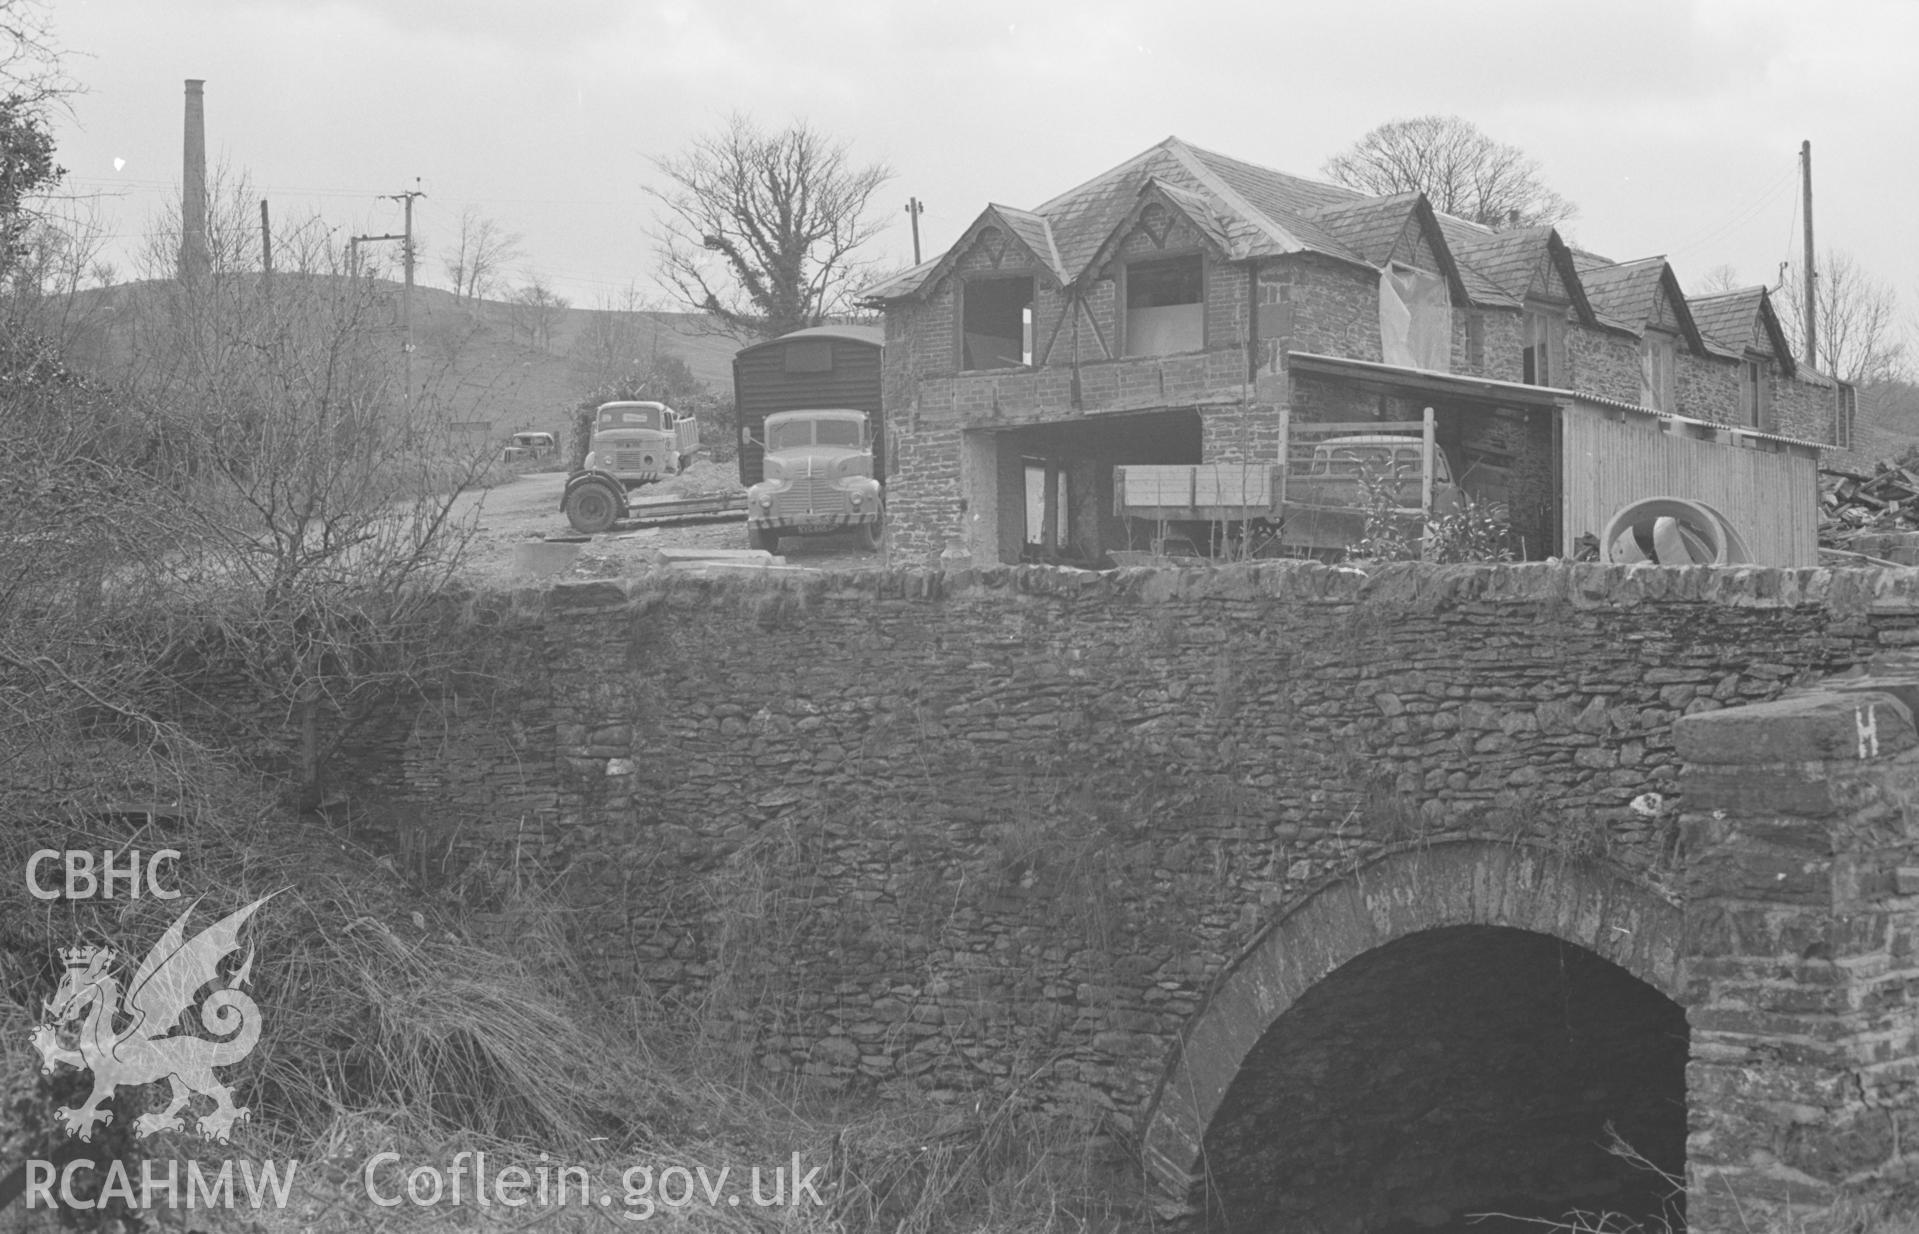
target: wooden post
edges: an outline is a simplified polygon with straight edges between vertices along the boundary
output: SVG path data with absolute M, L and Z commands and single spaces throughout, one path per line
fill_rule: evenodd
M 1802 141 L 1801 156 L 1802 160 L 1804 271 L 1804 304 L 1806 363 L 1815 369 L 1819 368 L 1817 348 L 1816 287 L 1810 141 Z

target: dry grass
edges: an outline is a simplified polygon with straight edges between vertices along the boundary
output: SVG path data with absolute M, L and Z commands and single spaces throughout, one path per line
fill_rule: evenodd
M 358 1230 L 375 1223 L 425 1231 L 458 1227 L 580 1229 L 609 1217 L 589 1210 L 377 1209 L 360 1187 L 365 1160 L 382 1151 L 445 1168 L 460 1151 L 484 1150 L 495 1163 L 551 1160 L 582 1165 L 617 1194 L 621 1171 L 639 1164 L 734 1172 L 800 1160 L 821 1167 L 827 1208 L 661 1208 L 649 1224 L 709 1230 L 1042 1232 L 1113 1228 L 1107 1219 L 1123 1207 L 1082 1123 L 1036 1114 L 1018 1097 L 975 1109 L 908 1099 L 880 1107 L 821 1094 L 794 1077 L 767 1077 L 727 1043 L 701 1034 L 702 1021 L 632 997 L 615 1005 L 595 997 L 554 907 L 528 895 L 512 906 L 520 926 L 496 948 L 469 939 L 456 904 L 433 900 L 315 816 L 289 817 L 251 788 L 247 776 L 202 765 L 195 781 L 197 818 L 165 834 L 148 824 L 44 811 L 41 823 L 0 832 L 0 864 L 19 870 L 33 847 L 179 848 L 181 900 L 0 908 L 10 1002 L 0 1009 L 0 1067 L 15 1084 L 38 1070 L 26 1031 L 53 982 L 56 950 L 83 940 L 118 946 L 133 963 L 192 899 L 196 928 L 265 894 L 274 896 L 246 927 L 264 1033 L 251 1057 L 222 1072 L 253 1115 L 225 1148 L 172 1133 L 156 1143 L 163 1155 L 295 1159 L 303 1162 L 288 1211 L 193 1220 L 198 1227 Z M 21 1153 L 44 1148 L 51 1101 L 16 1091 L 30 1115 L 6 1130 Z M 19 1225 L 19 1209 L 0 1215 L 0 1230 Z

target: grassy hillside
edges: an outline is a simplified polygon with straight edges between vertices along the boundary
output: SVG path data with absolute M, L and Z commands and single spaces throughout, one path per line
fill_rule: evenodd
M 488 425 L 487 434 L 502 437 L 522 429 L 564 432 L 573 407 L 618 368 L 644 367 L 656 352 L 676 353 L 715 394 L 731 398 L 731 362 L 740 342 L 702 331 L 697 315 L 671 312 L 610 313 L 599 309 L 555 308 L 536 315 L 519 306 L 497 301 L 457 301 L 449 291 L 415 286 L 411 303 L 415 380 L 449 400 L 454 419 Z M 49 330 L 64 339 L 77 367 L 109 375 L 134 361 L 138 319 L 179 292 L 172 281 L 143 281 L 84 291 L 67 301 L 40 306 Z M 398 283 L 383 282 L 391 328 L 398 340 L 402 325 L 402 289 Z M 279 275 L 275 287 L 322 281 L 329 276 Z

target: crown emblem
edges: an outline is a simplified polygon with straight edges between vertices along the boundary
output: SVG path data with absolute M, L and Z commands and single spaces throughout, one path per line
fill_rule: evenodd
M 103 963 L 111 960 L 113 953 L 110 949 L 89 945 L 61 950 L 61 958 L 66 967 L 70 969 L 90 967 L 97 961 Z

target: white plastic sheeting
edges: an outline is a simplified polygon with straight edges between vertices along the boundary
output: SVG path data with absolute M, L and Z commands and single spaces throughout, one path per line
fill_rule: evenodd
M 1451 315 L 1448 288 L 1442 275 L 1391 263 L 1380 271 L 1380 320 L 1384 363 L 1439 372 L 1450 372 L 1451 336 Z

